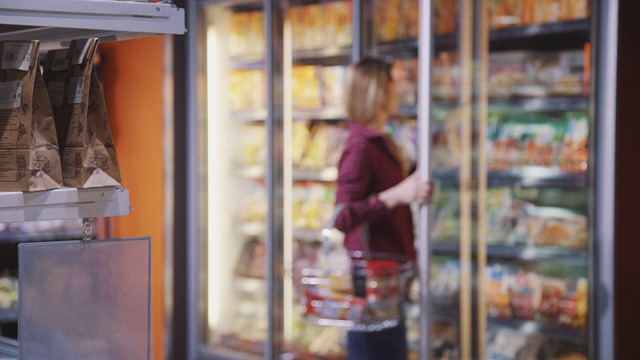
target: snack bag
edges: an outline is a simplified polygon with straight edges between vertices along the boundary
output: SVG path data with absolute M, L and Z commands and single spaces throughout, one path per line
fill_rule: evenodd
M 62 161 L 62 169 L 64 185 L 69 187 L 84 188 L 121 185 L 121 177 L 111 132 L 102 89 L 93 65 L 93 60 L 98 44 L 98 38 L 72 40 L 67 54 L 67 59 L 69 63 L 64 85 L 62 113 L 65 118 L 57 119 L 59 124 L 64 124 L 59 132 L 64 136 L 64 146 L 61 153 Z M 52 100 L 59 101 L 59 95 L 50 95 Z M 52 89 L 51 81 L 47 86 Z M 58 138 L 62 144 L 63 138 Z
M 62 184 L 62 177 L 56 132 L 51 109 L 37 61 L 39 45 L 39 41 L 7 41 L 0 44 L 3 53 L 0 69 L 0 190 L 9 191 L 35 191 L 59 188 Z

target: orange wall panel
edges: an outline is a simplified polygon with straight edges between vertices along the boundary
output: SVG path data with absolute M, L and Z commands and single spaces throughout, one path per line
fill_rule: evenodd
M 114 237 L 152 236 L 152 338 L 154 359 L 162 359 L 164 354 L 164 235 L 164 198 L 163 105 L 164 39 L 161 35 L 149 38 L 100 44 L 99 49 L 101 57 L 102 78 L 108 110 L 124 187 L 130 190 L 130 201 L 134 210 L 127 216 L 114 218 Z

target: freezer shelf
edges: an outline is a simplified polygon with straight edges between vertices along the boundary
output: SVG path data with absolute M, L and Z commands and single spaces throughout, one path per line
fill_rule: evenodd
M 529 166 L 503 171 L 490 171 L 488 174 L 488 185 L 491 187 L 513 186 L 534 187 L 546 188 L 550 187 L 580 189 L 588 189 L 588 175 L 585 173 L 567 173 L 555 168 L 539 167 Z M 446 187 L 459 186 L 459 172 L 456 170 L 433 170 L 433 178 L 439 181 L 441 186 Z
M 516 26 L 499 29 L 492 29 L 490 32 L 490 38 L 491 50 L 508 49 L 513 48 L 514 42 L 528 41 L 530 44 L 538 39 L 542 42 L 546 42 L 542 47 L 549 46 L 548 38 L 552 37 L 554 43 L 563 46 L 568 42 L 572 42 L 577 38 L 580 40 L 585 40 L 589 38 L 590 24 L 590 19 L 573 20 L 553 23 L 537 24 L 525 26 Z M 391 54 L 395 55 L 410 54 L 417 54 L 418 48 L 418 43 L 417 39 L 402 39 L 402 40 L 379 42 L 376 46 L 376 50 L 381 54 Z M 444 34 L 442 35 L 436 35 L 434 45 L 436 52 L 452 49 L 456 49 L 458 45 L 459 34 Z
M 584 250 L 577 250 L 555 247 L 514 246 L 504 245 L 489 245 L 487 248 L 487 255 L 489 258 L 504 259 L 529 260 L 558 259 L 588 259 L 588 253 Z M 452 255 L 458 255 L 460 250 L 458 245 L 454 243 L 444 243 L 432 242 L 431 249 L 435 254 Z M 473 250 L 474 254 L 478 249 L 474 245 Z
M 3 360 L 14 359 L 18 359 L 18 342 L 12 339 L 0 337 L 0 359 Z
M 102 187 L 85 189 L 65 188 L 39 192 L 0 192 L 0 222 L 14 222 L 70 219 L 103 217 L 127 215 L 131 210 L 129 199 L 129 190 L 117 187 Z

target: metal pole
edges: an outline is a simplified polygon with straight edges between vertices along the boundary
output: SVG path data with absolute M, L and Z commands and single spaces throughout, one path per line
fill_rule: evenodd
M 433 50 L 432 0 L 420 0 L 419 60 L 418 118 L 418 137 L 420 153 L 418 160 L 418 166 L 421 178 L 426 179 L 431 178 L 431 165 L 430 160 L 431 140 L 430 117 L 432 112 L 431 95 L 431 61 Z M 428 359 L 430 352 L 430 310 L 428 292 L 430 257 L 429 236 L 429 207 L 424 205 L 420 208 L 418 232 L 419 254 L 418 262 L 419 268 L 420 292 L 420 358 L 424 360 Z
M 352 55 L 352 61 L 356 62 L 360 60 L 363 56 L 364 52 L 364 15 L 363 0 L 353 0 L 352 7 L 353 5 L 352 14 L 353 14 L 352 21 L 353 32 Z
M 284 334 L 283 318 L 284 290 L 283 242 L 284 236 L 284 209 L 283 190 L 284 184 L 283 171 L 284 167 L 283 160 L 284 151 L 283 124 L 283 36 L 284 29 L 282 10 L 280 6 L 281 1 L 273 0 L 266 0 L 265 7 L 266 60 L 267 84 L 267 108 L 268 112 L 267 121 L 267 156 L 266 185 L 268 202 L 266 247 L 267 251 L 268 307 L 268 329 L 265 353 L 266 358 L 273 360 L 278 359 L 283 350 Z
M 195 0 L 178 0 L 177 6 L 185 9 L 185 21 L 189 30 L 184 36 L 174 36 L 174 82 L 175 154 L 174 172 L 185 176 L 175 176 L 174 197 L 175 213 L 173 252 L 174 259 L 172 341 L 170 355 L 171 359 L 189 360 L 196 359 L 199 345 L 198 318 L 198 307 L 199 233 L 198 214 L 199 196 L 198 173 L 198 136 L 196 83 L 197 77 L 197 16 Z
M 595 117 L 590 121 L 597 121 L 592 128 L 590 140 L 594 145 L 595 155 L 589 166 L 597 165 L 591 188 L 595 190 L 595 204 L 591 204 L 595 230 L 592 251 L 595 263 L 593 269 L 595 276 L 591 277 L 594 290 L 590 291 L 596 303 L 589 308 L 595 340 L 591 343 L 596 347 L 593 358 L 602 359 L 615 359 L 615 313 L 614 305 L 615 283 L 615 251 L 616 137 L 616 119 L 618 43 L 618 22 L 619 0 L 600 1 L 599 8 L 593 13 L 597 20 L 597 35 L 594 54 L 596 62 L 595 73 L 596 84 L 595 88 L 595 112 L 591 112 Z

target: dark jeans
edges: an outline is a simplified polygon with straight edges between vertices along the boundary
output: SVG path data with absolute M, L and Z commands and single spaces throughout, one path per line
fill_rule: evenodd
M 377 331 L 348 331 L 347 342 L 348 353 L 347 360 L 407 360 L 407 352 L 406 329 L 403 321 L 396 326 Z

